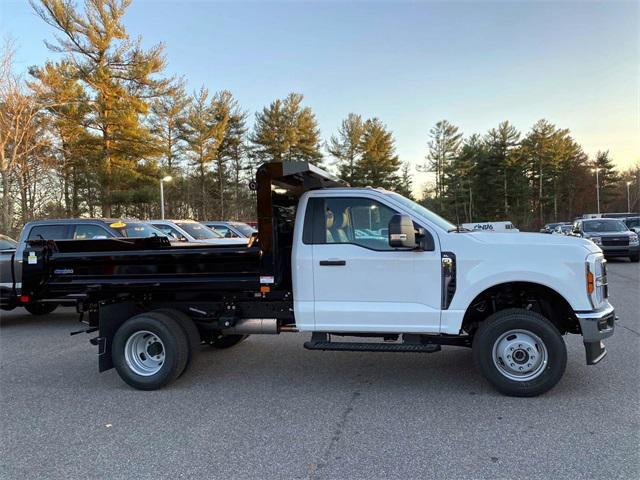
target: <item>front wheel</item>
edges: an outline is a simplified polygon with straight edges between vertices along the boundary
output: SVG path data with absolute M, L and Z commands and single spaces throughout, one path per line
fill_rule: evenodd
M 636 263 L 640 262 L 640 255 L 629 256 L 631 262 Z
M 484 377 L 499 391 L 505 395 L 523 397 L 537 396 L 553 388 L 563 375 L 567 360 L 566 346 L 558 329 L 545 317 L 535 312 L 521 309 L 509 309 L 494 313 L 481 324 L 474 337 L 473 346 L 474 359 Z

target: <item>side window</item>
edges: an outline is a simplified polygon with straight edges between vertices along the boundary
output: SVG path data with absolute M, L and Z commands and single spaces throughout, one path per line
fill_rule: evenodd
M 153 226 L 168 236 L 180 240 L 184 238 L 184 236 L 179 232 L 175 229 L 167 225 L 161 224 L 154 224 Z
M 46 240 L 61 240 L 68 239 L 67 234 L 67 225 L 40 225 L 38 226 L 34 226 L 29 233 L 28 238 L 29 240 L 42 238 Z
M 325 228 L 323 238 L 324 242 L 318 243 L 349 243 L 376 250 L 393 250 L 388 243 L 388 223 L 397 212 L 386 206 L 374 200 L 363 198 L 346 198 L 326 198 L 324 204 Z
M 80 225 L 76 225 L 74 234 L 72 239 L 87 239 L 108 238 L 113 237 L 104 228 L 98 225 L 88 224 L 82 224 Z
M 235 236 L 231 230 L 226 226 L 222 225 L 216 225 L 212 228 L 221 235 L 226 238 L 230 238 Z

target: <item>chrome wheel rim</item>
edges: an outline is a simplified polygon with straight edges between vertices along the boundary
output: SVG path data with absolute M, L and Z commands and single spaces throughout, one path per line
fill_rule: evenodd
M 502 375 L 511 380 L 523 382 L 533 380 L 543 373 L 547 365 L 548 359 L 548 354 L 546 346 L 540 337 L 530 331 L 517 329 L 503 333 L 494 343 L 492 355 L 493 363 Z
M 124 348 L 125 360 L 129 368 L 136 374 L 142 376 L 150 376 L 159 372 L 165 360 L 165 351 L 164 344 L 158 336 L 151 332 L 145 330 L 135 332 L 128 338 Z

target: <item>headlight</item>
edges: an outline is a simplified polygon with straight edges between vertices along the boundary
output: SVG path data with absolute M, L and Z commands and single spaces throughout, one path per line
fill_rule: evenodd
M 594 243 L 599 246 L 603 245 L 602 244 L 601 239 L 601 237 L 590 237 L 589 239 Z
M 599 308 L 606 300 L 608 296 L 608 287 L 606 271 L 606 261 L 602 255 L 589 255 L 586 264 L 586 289 L 591 303 L 594 308 Z
M 638 245 L 639 243 L 639 238 L 637 234 L 632 234 L 629 238 L 629 244 L 632 245 Z

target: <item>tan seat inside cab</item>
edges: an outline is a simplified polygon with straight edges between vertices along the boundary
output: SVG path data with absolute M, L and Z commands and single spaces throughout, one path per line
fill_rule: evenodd
M 350 217 L 348 209 L 339 214 L 340 222 L 336 224 L 334 213 L 329 209 L 326 210 L 326 243 L 349 243 L 350 239 L 348 233 L 350 230 Z

